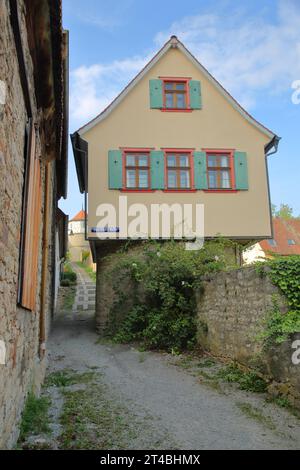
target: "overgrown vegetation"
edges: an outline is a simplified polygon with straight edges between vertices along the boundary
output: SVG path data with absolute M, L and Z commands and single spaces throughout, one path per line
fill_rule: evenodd
M 64 264 L 63 269 L 61 280 L 61 285 L 65 287 L 71 286 L 76 284 L 77 282 L 77 276 L 73 269 L 72 268 L 71 263 L 68 261 L 67 260 Z
M 85 270 L 86 272 L 95 283 L 96 281 L 96 272 L 93 271 L 91 267 L 87 266 L 84 262 L 77 262 L 77 265 Z
M 239 383 L 239 389 L 248 391 L 262 393 L 267 391 L 267 384 L 265 380 L 259 376 L 253 371 L 245 372 L 240 369 L 237 365 L 233 363 L 222 369 L 218 372 L 217 376 L 223 380 L 232 383 Z
M 201 291 L 201 279 L 204 274 L 211 273 L 231 267 L 235 265 L 235 260 L 228 248 L 233 246 L 232 242 L 220 238 L 205 245 L 201 251 L 186 251 L 183 243 L 173 242 L 164 243 L 148 242 L 144 243 L 142 253 L 137 254 L 119 253 L 120 259 L 110 274 L 113 287 L 116 294 L 116 300 L 111 311 L 109 327 L 107 333 L 119 342 L 143 341 L 146 347 L 153 349 L 164 349 L 175 353 L 181 350 L 194 348 L 196 338 L 196 305 L 195 290 Z M 127 289 L 119 288 L 125 282 L 129 283 L 130 292 L 126 294 Z
M 30 435 L 37 435 L 50 432 L 48 411 L 51 403 L 49 398 L 44 396 L 39 398 L 32 393 L 30 393 L 27 398 L 21 420 L 20 429 L 19 443 L 24 442 L 26 438 Z
M 282 292 L 287 300 L 288 306 L 288 311 L 285 315 L 280 311 L 276 295 L 273 299 L 273 308 L 266 320 L 264 327 L 264 331 L 260 335 L 266 346 L 282 342 L 288 339 L 290 335 L 300 331 L 300 256 L 291 256 L 284 258 L 280 257 L 273 259 L 266 264 L 269 269 L 262 271 L 267 273 L 272 281 Z

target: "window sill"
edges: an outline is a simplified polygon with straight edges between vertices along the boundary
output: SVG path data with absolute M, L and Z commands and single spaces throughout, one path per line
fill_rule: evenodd
M 239 191 L 235 189 L 206 189 L 204 190 L 203 191 L 203 192 L 210 193 L 236 193 Z
M 193 193 L 197 192 L 197 189 L 164 189 L 163 192 L 168 193 Z
M 193 110 L 194 109 L 186 108 L 181 109 L 175 108 L 161 108 L 161 111 L 164 112 L 184 112 L 184 113 L 188 112 L 192 112 Z
M 122 192 L 135 192 L 139 193 L 141 192 L 146 193 L 144 192 L 151 193 L 155 192 L 155 190 L 153 189 L 135 189 L 123 188 L 119 190 Z

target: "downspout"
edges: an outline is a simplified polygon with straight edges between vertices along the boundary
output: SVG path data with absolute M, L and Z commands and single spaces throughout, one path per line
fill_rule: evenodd
M 45 354 L 46 348 L 46 323 L 45 319 L 46 311 L 47 284 L 48 270 L 49 242 L 49 209 L 50 193 L 51 177 L 50 162 L 45 163 L 45 193 L 44 204 L 43 227 L 42 245 L 43 249 L 42 256 L 42 264 L 41 287 L 40 321 L 39 340 L 39 351 L 40 359 L 43 359 Z

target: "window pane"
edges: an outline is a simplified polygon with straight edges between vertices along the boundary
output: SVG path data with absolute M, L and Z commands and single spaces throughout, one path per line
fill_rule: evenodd
M 176 160 L 175 156 L 171 155 L 173 156 L 169 155 L 167 158 L 167 166 L 170 167 L 175 167 L 176 165 Z
M 172 170 L 168 170 L 168 188 L 175 188 L 177 187 L 177 183 L 176 179 L 177 179 L 176 175 L 176 171 Z
M 185 94 L 179 93 L 177 95 L 177 108 L 185 108 Z
M 173 83 L 169 82 L 165 83 L 165 89 L 168 90 L 172 90 L 173 88 Z
M 208 158 L 208 165 L 209 167 L 213 167 L 217 166 L 217 161 L 216 156 L 212 155 L 209 155 Z
M 183 188 L 189 188 L 190 186 L 190 178 L 189 171 L 185 170 L 181 170 L 180 173 L 180 187 Z
M 221 171 L 221 188 L 227 189 L 230 188 L 230 176 L 229 171 Z
M 226 156 L 221 156 L 220 159 L 220 166 L 223 167 L 229 167 L 228 157 Z
M 215 171 L 210 171 L 208 172 L 209 180 L 209 188 L 215 189 L 216 187 L 217 189 L 217 172 Z
M 148 188 L 148 171 L 146 170 L 139 170 L 139 188 Z
M 177 83 L 176 85 L 176 89 L 179 90 L 185 90 L 185 83 Z
M 135 176 L 136 175 L 135 170 L 127 170 L 126 175 L 126 186 L 129 188 L 134 188 L 136 187 L 136 183 Z
M 189 160 L 187 156 L 183 155 L 179 157 L 179 163 L 180 167 L 188 167 L 189 165 Z
M 139 156 L 138 159 L 138 165 L 141 166 L 148 166 L 148 158 L 145 154 L 144 156 Z
M 135 166 L 135 156 L 133 155 L 127 155 L 126 158 L 126 165 L 129 166 Z
M 168 108 L 172 108 L 174 107 L 173 102 L 173 94 L 169 93 L 166 93 L 166 107 Z

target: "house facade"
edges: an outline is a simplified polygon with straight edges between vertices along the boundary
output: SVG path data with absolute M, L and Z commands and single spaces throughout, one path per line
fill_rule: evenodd
M 106 319 L 102 278 L 103 256 L 119 247 L 122 240 L 150 238 L 159 239 L 186 238 L 182 227 L 188 218 L 188 229 L 195 238 L 214 238 L 221 235 L 244 243 L 273 237 L 266 156 L 277 151 L 279 137 L 252 118 L 210 74 L 195 58 L 176 37 L 172 36 L 157 54 L 110 105 L 103 112 L 72 135 L 72 142 L 80 190 L 84 192 L 88 212 L 87 223 L 87 234 L 97 266 L 96 315 L 98 330 L 102 332 Z M 199 218 L 203 224 L 197 224 L 198 207 Z M 190 212 L 194 212 L 194 219 L 190 219 Z
M 125 89 L 103 112 L 72 135 L 72 141 L 80 189 L 88 195 L 87 237 L 92 245 L 94 253 L 102 252 L 104 239 L 132 238 L 122 225 L 130 222 L 122 217 L 128 208 L 129 217 L 135 214 L 136 204 L 143 204 L 146 208 L 144 219 L 149 218 L 134 238 L 148 238 L 150 231 L 151 205 L 200 204 L 204 205 L 204 236 L 209 239 L 219 235 L 243 241 L 256 240 L 272 237 L 272 228 L 266 155 L 276 150 L 279 138 L 249 115 L 192 55 L 176 37 L 172 36 L 166 44 Z M 105 208 L 102 204 L 109 204 L 116 209 L 116 217 L 104 216 Z M 164 238 L 158 228 L 153 238 Z M 173 232 L 171 227 L 170 238 L 176 229 L 174 221 Z
M 47 339 L 53 314 L 58 281 L 56 262 L 65 256 L 67 217 L 58 208 L 58 200 L 67 195 L 68 83 L 68 34 L 62 28 L 61 0 L 2 0 L 0 4 L 0 87 L 1 91 L 0 114 L 0 189 L 1 193 L 0 206 L 0 386 L 0 448 L 11 448 L 16 442 L 21 415 L 28 392 L 38 393 L 45 373 L 47 350 Z
M 273 238 L 260 241 L 246 249 L 243 253 L 243 260 L 245 264 L 250 264 L 259 261 L 264 261 L 275 256 L 292 256 L 296 255 L 300 256 L 300 219 L 289 219 L 273 218 Z

